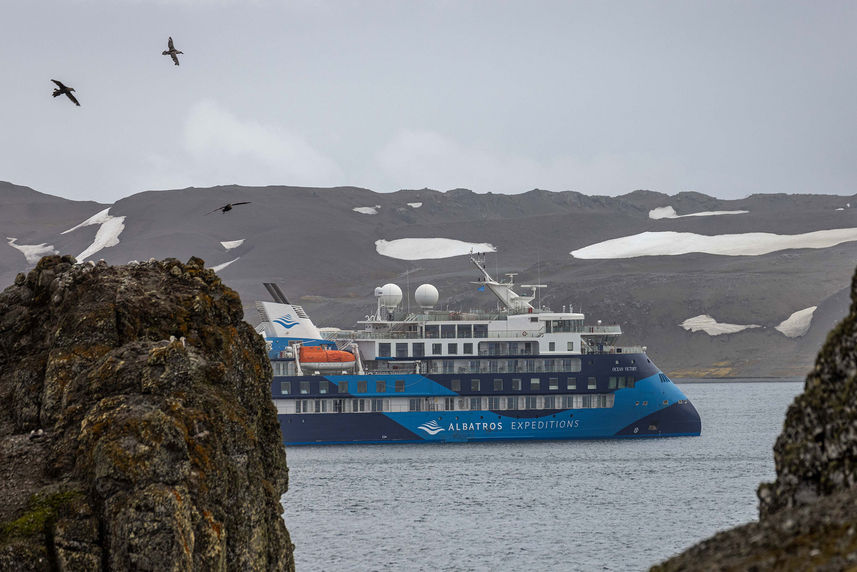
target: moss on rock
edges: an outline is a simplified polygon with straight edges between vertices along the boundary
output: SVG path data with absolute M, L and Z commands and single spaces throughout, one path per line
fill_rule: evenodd
M 4 540 L 13 537 L 28 537 L 40 534 L 46 534 L 51 526 L 58 518 L 60 511 L 76 500 L 82 498 L 83 494 L 76 490 L 51 493 L 36 493 L 29 498 L 26 511 L 13 521 L 0 524 L 0 535 Z

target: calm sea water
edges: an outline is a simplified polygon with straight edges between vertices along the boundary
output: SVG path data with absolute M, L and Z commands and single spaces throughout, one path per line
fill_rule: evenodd
M 786 407 L 802 389 L 802 382 L 684 384 L 680 386 L 702 415 L 702 437 L 646 440 L 526 442 L 479 444 L 295 447 L 287 449 L 291 489 L 283 498 L 286 523 L 296 547 L 297 570 L 480 570 L 491 569 L 574 570 L 644 570 L 717 531 L 757 519 L 756 487 L 775 477 L 771 448 L 782 427 Z

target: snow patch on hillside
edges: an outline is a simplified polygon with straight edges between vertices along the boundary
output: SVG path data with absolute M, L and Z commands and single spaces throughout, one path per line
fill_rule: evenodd
M 231 249 L 236 248 L 242 245 L 245 239 L 239 239 L 241 240 L 229 241 L 225 241 L 219 242 L 227 251 Z
M 108 207 L 92 216 L 81 223 L 67 230 L 60 233 L 61 234 L 66 234 L 74 231 L 80 228 L 97 224 L 102 224 L 113 218 L 109 213 L 110 207 Z
M 689 331 L 693 332 L 702 331 L 712 336 L 735 333 L 748 329 L 757 328 L 762 326 L 751 324 L 747 325 L 743 325 L 724 323 L 720 323 L 710 316 L 706 314 L 686 319 L 679 325 Z
M 682 215 L 678 215 L 672 206 L 668 206 L 664 207 L 659 207 L 651 210 L 648 215 L 650 219 L 656 220 L 668 218 L 671 219 L 688 217 L 711 216 L 745 214 L 749 212 L 745 210 L 727 211 L 704 211 Z
M 238 260 L 239 260 L 240 257 L 236 257 L 236 258 L 227 262 L 209 268 L 215 272 L 218 272 L 222 270 Z
M 125 227 L 124 222 L 125 216 L 113 217 L 101 224 L 96 234 L 94 241 L 82 252 L 76 258 L 79 263 L 105 248 L 111 247 L 119 244 L 119 236 Z
M 814 312 L 818 306 L 813 306 L 793 313 L 789 317 L 778 325 L 774 329 L 782 333 L 789 338 L 793 338 L 803 336 L 809 330 Z
M 411 203 L 407 203 L 407 205 L 413 208 L 418 208 L 422 206 L 424 204 L 421 202 L 409 202 Z
M 846 228 L 817 231 L 793 235 L 784 235 L 769 233 L 750 233 L 707 236 L 698 234 L 668 231 L 660 232 L 644 232 L 638 234 L 600 242 L 571 252 L 571 256 L 582 259 L 608 259 L 631 258 L 645 256 L 669 256 L 693 253 L 703 253 L 728 256 L 761 255 L 782 250 L 806 248 L 817 249 L 831 247 L 846 242 L 857 241 L 857 228 Z
M 380 205 L 376 205 L 373 207 L 354 207 L 352 210 L 361 214 L 373 215 L 378 214 L 378 209 L 382 208 Z
M 30 264 L 36 264 L 44 255 L 58 254 L 59 252 L 53 247 L 55 246 L 45 243 L 34 245 L 21 245 L 15 244 L 18 238 L 12 237 L 6 237 L 9 245 L 18 250 L 24 255 L 29 265 Z
M 125 216 L 120 217 L 109 215 L 110 206 L 106 209 L 102 210 L 83 222 L 61 233 L 65 234 L 86 226 L 99 224 L 100 226 L 92 243 L 82 252 L 76 257 L 78 262 L 82 262 L 87 258 L 105 248 L 111 247 L 119 244 L 119 236 L 126 226 L 124 224 Z
M 405 260 L 438 259 L 464 255 L 474 252 L 496 252 L 496 248 L 489 243 L 473 243 L 444 238 L 407 238 L 389 241 L 381 239 L 375 242 L 377 252 L 384 256 Z

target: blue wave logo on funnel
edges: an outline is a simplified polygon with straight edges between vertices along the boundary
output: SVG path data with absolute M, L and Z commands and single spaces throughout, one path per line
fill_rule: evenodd
M 287 329 L 289 329 L 298 324 L 299 322 L 294 320 L 290 314 L 286 314 L 286 315 L 275 320 L 273 322 L 282 326 Z

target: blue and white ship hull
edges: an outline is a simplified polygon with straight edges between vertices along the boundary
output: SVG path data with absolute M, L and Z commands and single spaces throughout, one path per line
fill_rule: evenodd
M 363 443 L 393 443 L 492 441 L 508 439 L 587 439 L 698 436 L 701 431 L 701 422 L 697 411 L 680 389 L 652 364 L 646 377 L 636 380 L 633 387 L 612 390 L 611 407 L 524 409 L 512 410 L 504 409 L 350 412 L 315 412 L 315 402 L 340 400 L 347 404 L 356 399 L 372 400 L 397 395 L 393 393 L 345 393 L 304 395 L 311 412 L 280 413 L 279 418 L 284 444 L 292 445 Z M 333 388 L 344 382 L 352 388 L 359 380 L 374 388 L 377 380 L 392 388 L 396 379 L 404 380 L 409 388 L 406 397 L 442 407 L 446 397 L 467 401 L 479 396 L 481 404 L 494 394 L 505 405 L 510 396 L 522 398 L 553 397 L 555 403 L 574 395 L 608 395 L 610 390 L 602 391 L 601 387 L 571 393 L 559 390 L 537 394 L 524 390 L 513 396 L 507 390 L 453 393 L 448 387 L 453 375 L 437 376 L 446 379 L 435 379 L 413 374 L 405 376 L 379 375 L 323 376 Z M 276 377 L 272 391 L 279 410 L 288 410 L 287 399 L 277 399 L 278 384 L 288 379 L 297 384 L 310 377 Z M 492 374 L 484 377 L 487 381 L 502 379 L 507 386 L 513 374 Z M 600 385 L 607 386 L 608 376 L 596 376 Z

